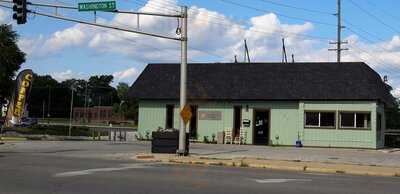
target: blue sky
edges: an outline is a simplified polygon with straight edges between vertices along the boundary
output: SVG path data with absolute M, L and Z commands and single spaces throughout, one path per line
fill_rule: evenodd
M 187 5 L 190 9 L 189 33 L 190 61 L 209 61 L 213 62 L 232 61 L 235 54 L 242 58 L 243 38 L 248 39 L 251 57 L 256 61 L 280 61 L 280 40 L 282 36 L 287 38 L 288 53 L 294 53 L 297 61 L 335 61 L 335 53 L 326 51 L 335 45 L 328 45 L 328 39 L 334 41 L 336 37 L 336 17 L 329 14 L 336 12 L 336 0 L 178 0 L 117 0 L 117 8 L 121 10 L 135 10 L 169 13 L 179 9 L 178 5 Z M 27 61 L 22 67 L 31 69 L 40 74 L 49 74 L 61 80 L 73 77 L 82 78 L 97 74 L 115 74 L 115 84 L 120 81 L 132 83 L 148 62 L 179 62 L 179 42 L 134 35 L 79 25 L 72 23 L 39 16 L 30 15 L 26 25 L 13 25 L 15 30 L 21 35 L 19 45 L 27 54 Z M 343 61 L 365 61 L 383 75 L 389 75 L 390 83 L 396 88 L 400 87 L 398 72 L 400 63 L 400 39 L 398 35 L 400 31 L 400 14 L 398 10 L 400 2 L 395 0 L 342 0 L 343 23 L 347 28 L 343 30 L 343 37 L 351 44 L 345 45 L 351 49 L 344 52 Z M 144 30 L 172 35 L 177 24 L 175 19 L 140 17 L 141 26 Z M 98 13 L 98 22 L 135 28 L 136 15 L 117 15 L 106 13 Z M 89 20 L 93 20 L 93 14 L 74 11 L 58 10 L 58 13 L 65 16 Z M 76 6 L 80 0 L 30 0 L 37 3 L 43 2 Z M 0 23 L 8 23 L 12 21 L 10 11 L 0 7 Z M 34 10 L 54 14 L 54 9 L 30 7 Z M 370 15 L 378 17 L 379 21 Z

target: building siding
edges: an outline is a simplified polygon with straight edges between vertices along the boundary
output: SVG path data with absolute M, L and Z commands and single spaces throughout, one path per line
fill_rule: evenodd
M 198 120 L 197 131 L 197 139 L 202 142 L 206 136 L 209 141 L 214 136 L 216 137 L 218 132 L 233 128 L 233 106 L 242 106 L 242 119 L 249 119 L 251 123 L 250 127 L 243 127 L 247 132 L 246 144 L 253 144 L 253 128 L 254 124 L 253 115 L 254 110 L 259 109 L 269 110 L 270 116 L 270 124 L 269 141 L 269 145 L 285 145 L 290 146 L 295 145 L 296 140 L 300 139 L 305 146 L 338 147 L 361 148 L 378 148 L 382 147 L 384 143 L 383 136 L 376 133 L 376 121 L 377 113 L 382 114 L 382 135 L 384 130 L 384 106 L 373 101 L 268 101 L 264 102 L 244 101 L 237 102 L 233 101 L 204 101 L 200 102 L 189 102 L 189 103 L 198 105 L 198 111 L 217 111 L 221 112 L 221 120 Z M 304 111 L 309 110 L 317 110 L 322 111 L 326 110 L 338 112 L 342 111 L 367 112 L 371 112 L 371 130 L 344 130 L 339 128 L 338 117 L 336 120 L 336 126 L 334 129 L 308 128 L 304 128 Z M 179 128 L 179 105 L 177 101 L 139 101 L 139 117 L 138 132 L 143 136 L 160 127 L 165 127 L 166 113 L 166 104 L 174 104 L 174 128 Z
M 369 101 L 326 101 L 322 102 L 318 101 L 300 101 L 299 115 L 302 122 L 301 129 L 302 127 L 302 136 L 301 138 L 305 146 L 339 147 L 360 148 L 377 148 L 376 135 L 376 114 L 377 106 L 375 102 Z M 338 115 L 341 111 L 364 112 L 371 112 L 371 130 L 360 130 L 356 129 L 352 130 L 348 129 L 340 129 Z M 324 111 L 335 111 L 337 116 L 336 119 L 336 125 L 334 129 L 317 128 L 313 129 L 304 127 L 304 111 L 311 111 L 309 110 Z

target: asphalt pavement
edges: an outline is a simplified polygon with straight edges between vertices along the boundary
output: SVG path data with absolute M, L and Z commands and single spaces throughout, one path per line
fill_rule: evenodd
M 241 193 L 305 193 L 309 194 L 318 193 L 358 193 L 362 194 L 375 193 L 399 193 L 398 186 L 400 182 L 400 178 L 394 177 L 354 176 L 349 175 L 309 173 L 282 171 L 259 169 L 215 166 L 171 165 L 156 163 L 144 163 L 130 159 L 127 155 L 148 150 L 148 144 L 136 143 L 81 142 L 36 142 L 34 143 L 0 145 L 0 193 L 15 194 L 71 193 L 78 194 L 87 194 L 94 193 L 98 194 L 123 193 L 153 193 L 174 194 Z

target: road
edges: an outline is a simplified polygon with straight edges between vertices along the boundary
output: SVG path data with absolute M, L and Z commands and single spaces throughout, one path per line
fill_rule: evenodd
M 260 169 L 224 167 L 216 166 L 211 167 L 161 164 L 157 163 L 143 163 L 130 159 L 133 153 L 142 152 L 148 149 L 148 144 L 133 143 L 75 142 L 41 142 L 30 144 L 10 144 L 0 145 L 0 193 L 15 194 L 71 193 L 78 194 L 90 194 L 133 193 L 137 194 L 144 193 L 182 194 L 229 193 L 249 193 L 253 194 L 262 193 L 305 193 L 309 194 L 318 193 L 358 193 L 362 194 L 377 193 L 399 193 L 398 186 L 400 182 L 400 178 L 392 177 L 380 177 L 341 175 L 279 171 Z

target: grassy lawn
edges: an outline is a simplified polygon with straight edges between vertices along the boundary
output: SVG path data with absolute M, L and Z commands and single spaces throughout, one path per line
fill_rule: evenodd
M 68 119 L 70 118 L 47 118 L 41 119 L 43 118 L 38 118 L 38 122 L 41 123 L 48 123 L 52 124 L 53 123 L 58 124 L 62 124 L 69 125 L 70 120 Z M 88 125 L 105 126 L 109 126 L 108 121 L 105 121 L 101 122 L 73 122 L 73 124 L 80 125 Z M 132 121 L 124 121 L 126 122 L 116 123 L 112 124 L 113 127 L 130 127 L 134 128 L 138 126 Z

